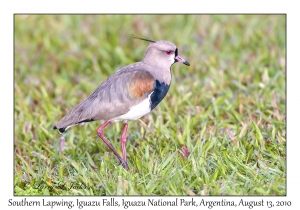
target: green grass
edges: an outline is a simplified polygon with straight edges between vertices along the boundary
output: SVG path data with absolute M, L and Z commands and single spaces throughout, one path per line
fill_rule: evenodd
M 215 195 L 286 195 L 286 83 L 285 62 L 286 40 L 284 15 L 70 15 L 15 15 L 15 66 L 14 73 L 15 97 L 14 118 L 15 126 L 14 145 L 15 155 L 14 178 L 14 195 Z M 97 135 L 96 130 L 102 122 L 95 122 L 71 128 L 63 136 L 66 140 L 63 152 L 59 153 L 60 134 L 51 129 L 71 107 L 86 97 L 106 78 L 121 67 L 140 60 L 149 44 L 131 38 L 131 34 L 141 35 L 156 40 L 162 39 L 171 41 L 177 45 L 180 55 L 191 63 L 190 67 L 176 63 L 172 68 L 173 77 L 169 93 L 157 108 L 149 115 L 129 124 L 128 140 L 127 147 L 129 171 L 125 171 L 113 154 Z M 121 153 L 121 144 L 119 139 L 123 125 L 116 123 L 105 128 L 105 134 L 117 151 Z M 183 145 L 190 151 L 188 159 L 182 150 Z

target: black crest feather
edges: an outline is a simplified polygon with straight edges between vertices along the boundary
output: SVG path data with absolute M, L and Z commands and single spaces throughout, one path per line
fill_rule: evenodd
M 144 38 L 131 34 L 133 38 L 143 40 L 148 42 L 155 43 L 155 41 L 145 38 Z

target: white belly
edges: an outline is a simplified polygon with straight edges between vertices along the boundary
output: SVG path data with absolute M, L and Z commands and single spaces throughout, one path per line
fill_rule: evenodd
M 130 108 L 129 112 L 126 113 L 126 114 L 116 117 L 112 119 L 111 118 L 111 122 L 123 121 L 128 122 L 126 121 L 131 121 L 136 120 L 140 118 L 149 113 L 150 113 L 151 110 L 150 105 L 150 98 L 151 94 L 149 94 L 147 98 L 145 100 L 138 104 Z

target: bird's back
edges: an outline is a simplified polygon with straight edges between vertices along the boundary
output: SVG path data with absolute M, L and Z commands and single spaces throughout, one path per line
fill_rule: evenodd
M 62 128 L 61 131 L 64 131 L 68 127 L 77 124 L 97 120 L 106 120 L 115 118 L 126 113 L 134 106 L 147 98 L 147 94 L 142 94 L 142 93 L 153 90 L 153 85 L 154 77 L 149 71 L 149 67 L 142 62 L 138 62 L 125 67 L 116 72 L 99 85 L 99 86 L 93 93 L 73 107 L 56 125 L 57 128 Z

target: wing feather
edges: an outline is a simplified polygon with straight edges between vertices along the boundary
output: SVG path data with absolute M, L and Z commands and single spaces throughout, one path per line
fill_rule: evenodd
M 97 120 L 108 120 L 127 113 L 131 107 L 139 103 L 145 99 L 153 90 L 154 86 L 154 79 L 153 75 L 149 72 L 144 70 L 132 70 L 128 71 L 124 70 L 125 71 L 118 71 L 106 80 L 87 98 L 80 102 L 71 109 L 57 124 L 54 128 L 65 128 L 83 121 L 87 122 Z

